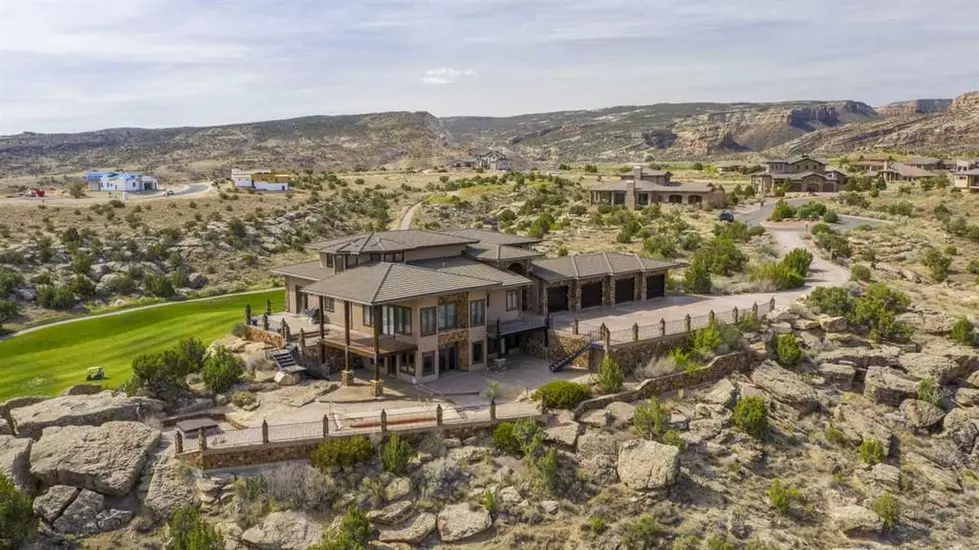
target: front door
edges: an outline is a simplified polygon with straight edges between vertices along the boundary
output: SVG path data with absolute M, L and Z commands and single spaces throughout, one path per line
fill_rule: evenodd
M 452 345 L 445 347 L 439 349 L 439 366 L 440 374 L 451 371 L 455 371 L 458 369 L 457 358 L 458 354 L 457 352 L 458 344 L 452 344 Z

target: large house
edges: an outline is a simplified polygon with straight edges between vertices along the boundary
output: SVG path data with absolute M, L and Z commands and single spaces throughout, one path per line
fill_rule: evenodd
M 233 168 L 231 177 L 236 187 L 243 188 L 249 188 L 268 191 L 287 191 L 294 177 L 291 173 L 277 173 L 272 170 L 268 169 L 242 170 Z
M 549 313 L 665 296 L 667 271 L 678 264 L 621 253 L 588 254 L 548 259 L 529 247 L 539 240 L 478 229 L 464 229 L 439 232 L 416 230 L 385 231 L 336 238 L 309 246 L 320 254 L 318 260 L 271 270 L 285 279 L 287 319 L 315 318 L 312 338 L 318 338 L 321 361 L 334 371 L 376 364 L 381 373 L 416 382 L 433 380 L 450 371 L 482 369 L 492 360 L 533 344 L 527 338 L 540 337 L 547 331 Z
M 789 159 L 776 159 L 765 162 L 765 172 L 752 175 L 751 181 L 756 190 L 761 193 L 773 193 L 777 187 L 789 192 L 838 192 L 846 182 L 846 175 L 841 171 L 832 169 L 828 170 L 826 163 L 806 155 Z
M 464 157 L 456 159 L 450 165 L 455 168 L 480 168 L 485 170 L 508 171 L 512 168 L 509 160 L 504 153 L 497 151 L 489 151 L 483 154 L 477 154 L 471 157 Z
M 158 179 L 144 174 L 127 172 L 88 171 L 85 176 L 85 180 L 90 190 L 97 191 L 154 191 L 158 189 Z
M 719 205 L 723 205 L 725 201 L 725 193 L 723 189 L 710 183 L 672 181 L 672 173 L 668 171 L 655 171 L 645 169 L 641 166 L 635 166 L 631 173 L 622 175 L 620 180 L 597 185 L 590 189 L 590 204 L 600 204 L 621 205 L 631 210 L 639 209 L 654 203 L 697 204 L 705 203 Z
M 868 172 L 868 176 L 879 178 L 886 182 L 894 182 L 905 181 L 912 182 L 934 177 L 938 174 L 909 164 L 904 163 L 885 161 L 882 167 L 878 170 Z
M 952 174 L 953 185 L 955 188 L 966 189 L 973 191 L 979 192 L 979 168 L 974 168 L 970 170 L 957 171 Z

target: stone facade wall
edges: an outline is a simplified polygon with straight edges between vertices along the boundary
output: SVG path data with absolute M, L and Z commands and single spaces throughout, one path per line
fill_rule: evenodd
M 245 326 L 245 340 L 264 343 L 278 349 L 284 348 L 285 343 L 284 338 L 279 334 L 275 332 L 265 330 L 260 327 L 252 326 Z
M 644 301 L 646 298 L 646 278 L 644 273 L 639 273 L 634 276 L 635 291 L 634 292 L 635 299 L 638 301 Z
M 625 343 L 611 346 L 610 352 L 612 356 L 620 366 L 627 371 L 648 363 L 651 359 L 665 355 L 674 348 L 684 346 L 689 338 L 689 333 L 681 333 L 658 338 Z
M 469 328 L 469 292 L 467 292 L 445 295 L 438 297 L 438 305 L 455 303 L 456 307 L 456 329 Z
M 545 360 L 551 358 L 549 346 L 545 346 L 545 339 L 543 331 L 534 331 L 525 333 L 520 336 L 520 350 L 521 354 Z M 553 341 L 549 340 L 548 344 Z
M 607 306 L 614 305 L 615 301 L 614 276 L 607 276 L 602 278 L 602 305 Z
M 753 365 L 753 355 L 747 350 L 715 357 L 707 366 L 692 372 L 681 372 L 644 380 L 636 389 L 619 393 L 606 395 L 584 401 L 576 408 L 573 414 L 576 420 L 587 411 L 601 409 L 613 402 L 632 402 L 676 390 L 718 380 L 736 371 L 745 372 L 749 371 Z
M 456 343 L 458 344 L 458 358 L 459 362 L 458 367 L 460 371 L 465 371 L 469 370 L 470 364 L 469 360 L 470 350 L 468 329 L 462 329 L 438 333 L 438 347 L 441 348 Z
M 578 281 L 571 281 L 568 286 L 569 292 L 569 311 L 579 311 L 581 308 L 581 287 Z
M 588 339 L 580 335 L 574 335 L 563 332 L 550 331 L 549 336 L 549 346 L 548 353 L 550 358 L 556 359 L 570 355 L 588 343 Z M 590 354 L 586 353 L 575 359 L 572 365 L 581 368 L 591 368 L 590 359 Z

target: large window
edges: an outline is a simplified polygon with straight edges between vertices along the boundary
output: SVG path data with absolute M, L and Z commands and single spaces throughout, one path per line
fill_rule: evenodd
M 471 360 L 472 364 L 479 364 L 483 363 L 483 341 L 472 342 L 472 356 Z
M 381 254 L 379 253 L 371 253 L 370 256 L 370 261 L 372 262 L 376 262 L 381 260 Z
M 436 307 L 420 308 L 420 314 L 421 336 L 430 335 L 436 332 Z
M 412 335 L 411 309 L 406 307 L 394 306 L 384 306 L 382 309 L 382 333 L 390 335 L 397 334 Z
M 485 322 L 485 300 L 475 300 L 470 302 L 470 327 L 484 326 Z
M 335 298 L 323 297 L 323 307 L 325 311 L 330 312 L 335 312 Z
M 326 262 L 326 267 L 330 268 L 334 267 L 334 255 L 332 254 L 325 254 Z
M 373 307 L 365 305 L 362 308 L 362 324 L 367 327 L 372 327 L 374 322 L 373 315 Z
M 427 352 L 422 354 L 422 364 L 423 362 L 422 376 L 430 376 L 435 374 L 435 352 Z
M 438 307 L 438 326 L 439 330 L 449 330 L 457 328 L 456 303 L 452 303 L 440 304 Z
M 415 357 L 414 353 L 406 353 L 400 355 L 400 364 L 399 369 L 401 373 L 414 377 L 416 374 L 414 362 Z
M 518 310 L 520 307 L 520 290 L 508 290 L 506 293 L 506 310 L 509 311 Z

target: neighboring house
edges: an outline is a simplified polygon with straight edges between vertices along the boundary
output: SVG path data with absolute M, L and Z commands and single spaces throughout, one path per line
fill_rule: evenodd
M 803 155 L 789 159 L 774 159 L 765 162 L 765 172 L 752 175 L 751 181 L 756 190 L 762 193 L 774 192 L 775 188 L 782 188 L 789 192 L 838 192 L 846 182 L 846 174 L 835 169 L 827 170 L 826 163 L 807 155 Z
M 953 168 L 955 172 L 963 172 L 972 170 L 979 169 L 979 159 L 967 159 L 963 160 L 957 160 Z
M 495 151 L 490 151 L 483 154 L 477 154 L 471 157 L 463 157 L 453 160 L 449 165 L 454 168 L 481 168 L 485 170 L 508 171 L 511 169 L 510 161 L 503 152 Z
M 319 346 L 322 361 L 333 369 L 371 367 L 376 357 L 380 373 L 415 382 L 430 381 L 450 372 L 485 368 L 492 360 L 546 342 L 547 312 L 664 296 L 668 269 L 678 265 L 620 253 L 595 254 L 548 259 L 528 247 L 539 240 L 473 228 L 439 232 L 416 230 L 385 231 L 337 238 L 308 246 L 319 253 L 319 260 L 271 270 L 285 278 L 287 316 L 322 311 L 322 335 L 309 334 Z
M 621 205 L 631 210 L 639 209 L 654 203 L 695 204 L 707 203 L 717 205 L 723 205 L 726 199 L 724 190 L 712 183 L 688 182 L 680 182 L 672 181 L 672 173 L 668 171 L 656 171 L 645 169 L 641 166 L 635 166 L 631 174 L 621 175 L 621 180 L 597 185 L 589 190 L 591 204 L 600 204 Z
M 90 190 L 97 191 L 126 191 L 130 192 L 141 191 L 154 191 L 158 189 L 158 180 L 154 177 L 139 173 L 121 172 L 88 171 L 85 176 L 85 180 Z
M 746 169 L 748 165 L 744 163 L 733 161 L 722 161 L 713 164 L 718 173 L 738 173 Z
M 954 188 L 967 189 L 975 192 L 979 192 L 979 168 L 972 168 L 974 169 L 963 171 L 957 171 L 952 174 L 953 184 Z
M 475 168 L 477 165 L 477 159 L 474 157 L 463 157 L 455 159 L 451 162 L 450 166 L 454 168 Z
M 268 169 L 242 170 L 236 169 L 232 169 L 231 177 L 236 187 L 243 188 L 250 188 L 268 191 L 287 191 L 294 177 L 292 174 L 284 173 L 277 173 Z
M 864 173 L 881 169 L 887 161 L 886 159 L 875 159 L 859 159 L 848 163 L 848 169 L 854 173 Z
M 909 165 L 904 163 L 885 161 L 883 166 L 879 170 L 868 172 L 869 176 L 881 179 L 886 182 L 903 181 L 908 181 L 912 182 L 937 176 L 936 173 Z
M 920 169 L 930 171 L 944 170 L 950 167 L 942 159 L 929 157 L 914 157 L 903 164 Z

